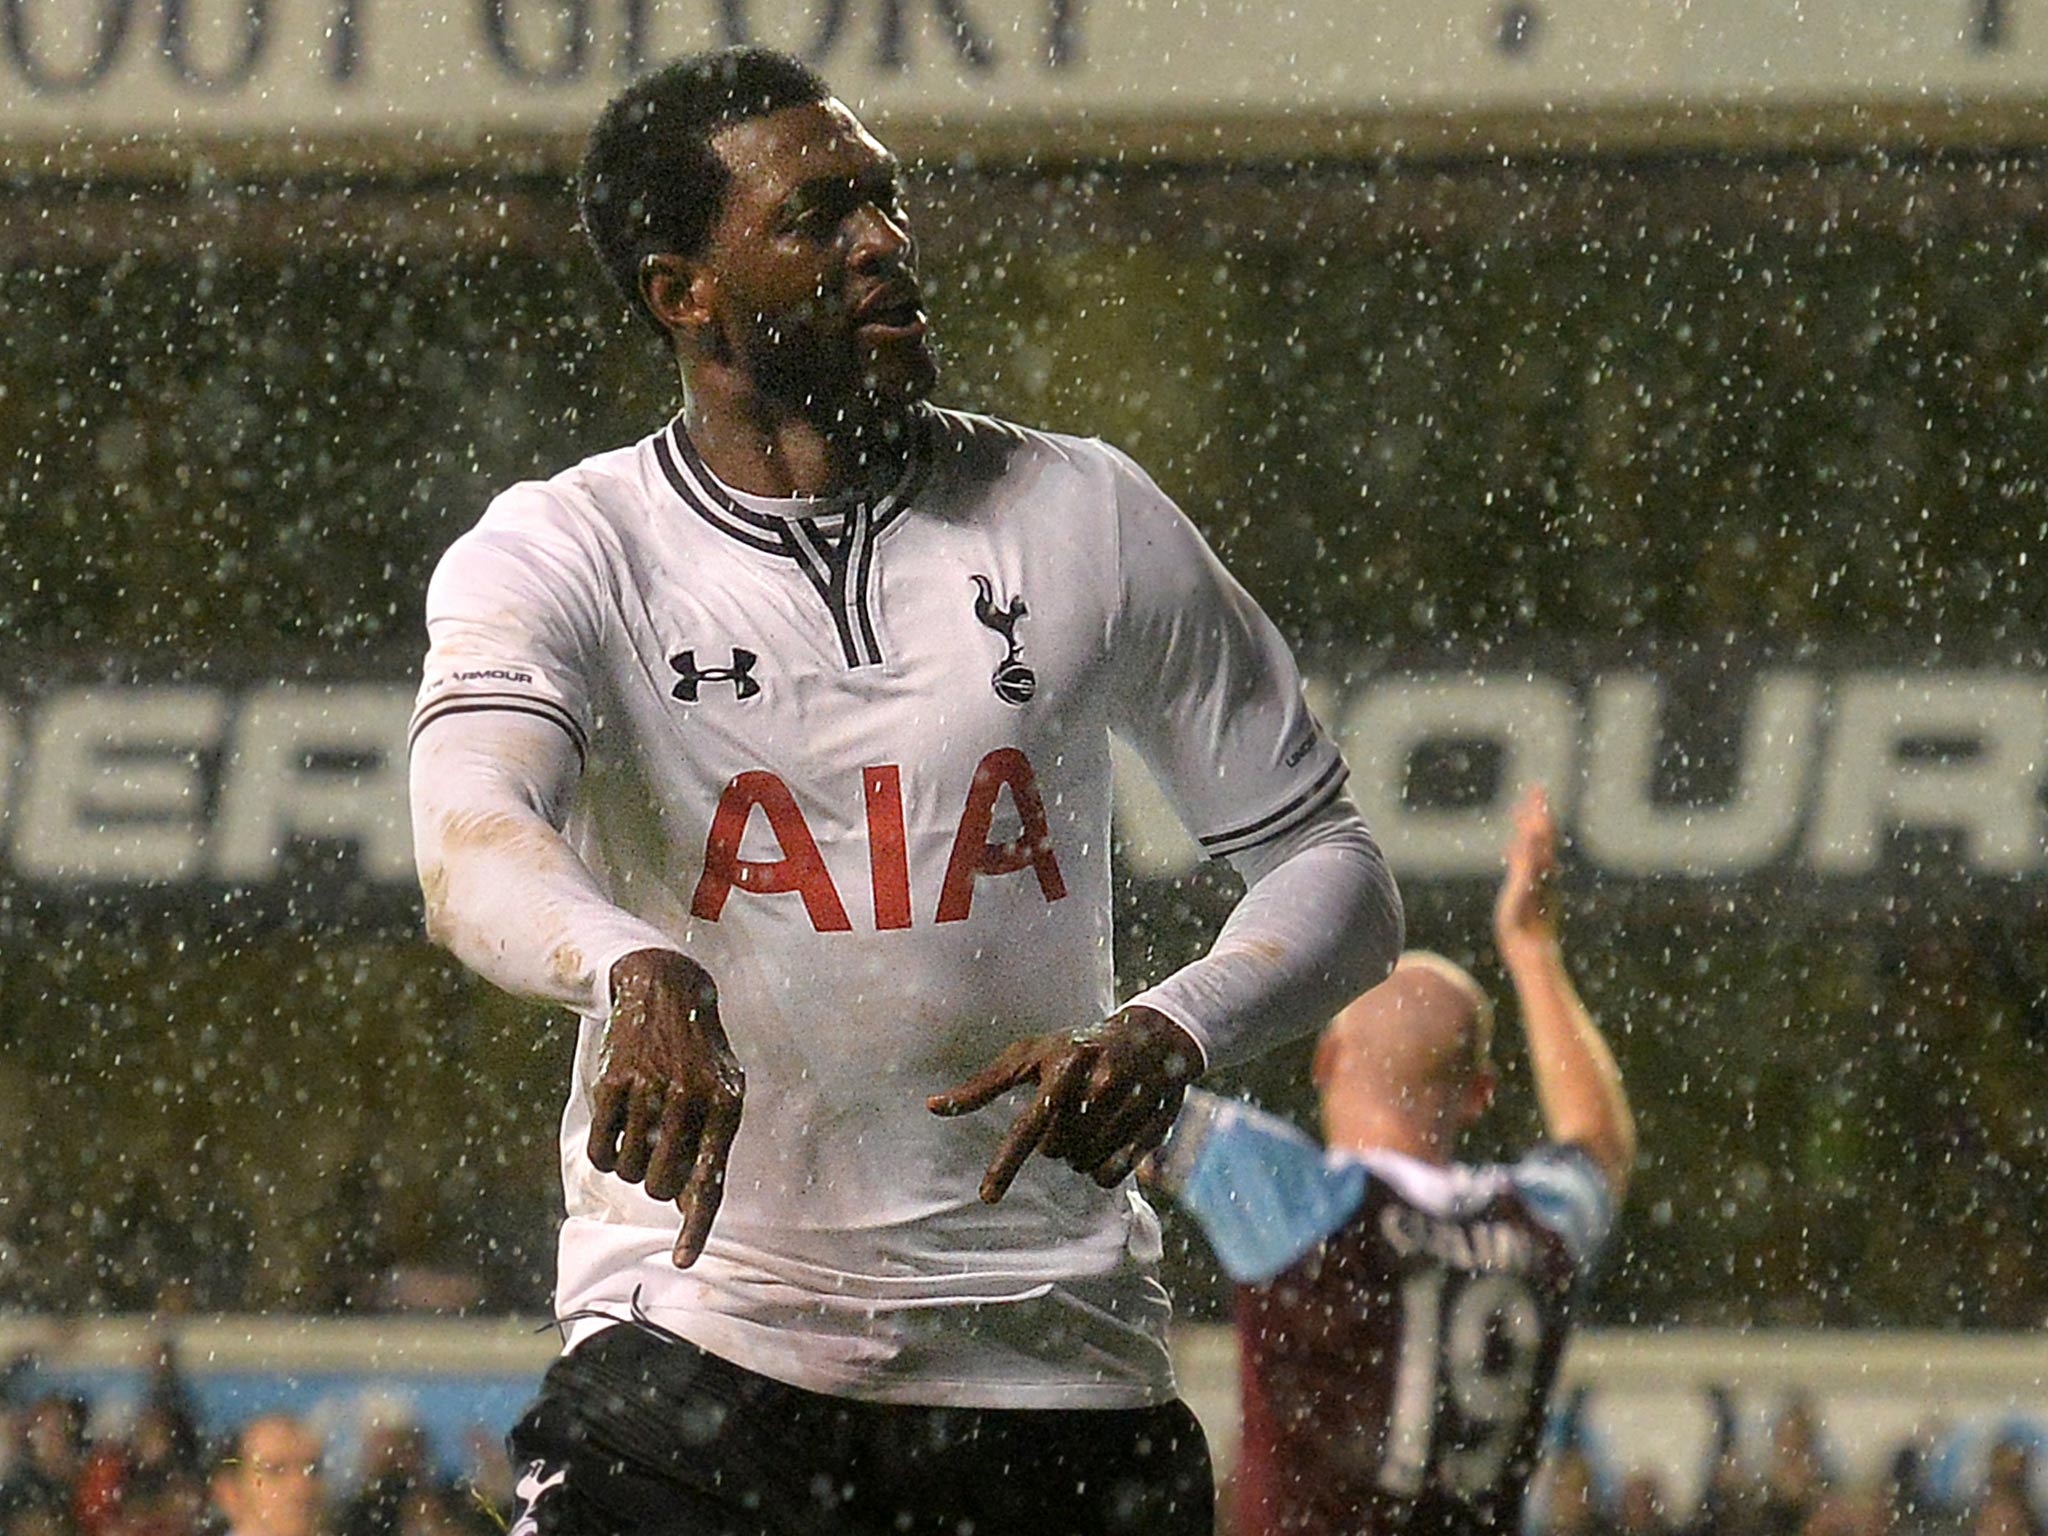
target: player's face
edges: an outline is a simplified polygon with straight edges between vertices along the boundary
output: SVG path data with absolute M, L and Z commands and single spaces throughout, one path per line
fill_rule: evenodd
M 785 109 L 736 124 L 713 141 L 732 174 L 707 256 L 715 280 L 716 321 L 742 369 L 765 395 L 814 415 L 861 399 L 887 409 L 922 399 L 936 380 L 913 244 L 900 200 L 898 163 L 842 103 L 834 101 Z

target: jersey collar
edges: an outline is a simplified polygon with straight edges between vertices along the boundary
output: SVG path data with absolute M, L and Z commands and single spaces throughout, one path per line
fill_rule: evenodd
M 792 561 L 819 596 L 833 624 L 844 662 L 849 669 L 880 666 L 884 661 L 873 605 L 875 541 L 905 511 L 924 483 L 932 461 L 933 411 L 921 406 L 914 411 L 904 469 L 894 485 L 872 503 L 860 496 L 793 504 L 793 514 L 781 515 L 745 504 L 706 467 L 677 418 L 651 440 L 662 472 L 685 506 L 719 532 L 752 549 Z
M 1413 1205 L 1437 1215 L 1458 1217 L 1472 1214 L 1500 1195 L 1510 1182 L 1505 1170 L 1495 1165 L 1433 1164 L 1387 1148 L 1378 1148 L 1362 1153 L 1346 1154 L 1346 1160 L 1364 1164 L 1373 1176 L 1383 1179 Z
M 884 493 L 872 499 L 855 494 L 824 500 L 789 500 L 786 513 L 749 505 L 708 468 L 684 429 L 680 413 L 653 440 L 655 455 L 670 486 L 689 509 L 720 532 L 762 552 L 802 560 L 804 544 L 837 542 L 854 523 L 865 523 L 868 534 L 878 533 L 904 511 L 924 480 L 931 459 L 932 413 L 928 407 L 913 407 L 909 443 L 900 475 Z M 854 517 L 856 508 L 866 515 Z

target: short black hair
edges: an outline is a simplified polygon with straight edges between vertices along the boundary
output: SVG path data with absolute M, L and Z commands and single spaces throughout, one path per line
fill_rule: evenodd
M 610 99 L 592 131 L 577 173 L 577 199 L 582 226 L 605 270 L 630 306 L 665 336 L 666 330 L 644 304 L 637 281 L 643 260 L 651 253 L 698 254 L 707 243 L 730 172 L 711 145 L 712 136 L 727 126 L 789 107 L 826 101 L 833 94 L 821 76 L 795 56 L 769 49 L 746 47 L 705 52 L 679 59 L 633 83 Z

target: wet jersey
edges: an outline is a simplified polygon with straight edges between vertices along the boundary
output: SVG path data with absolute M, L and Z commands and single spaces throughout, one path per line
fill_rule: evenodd
M 1290 1126 L 1240 1104 L 1197 1095 L 1169 1142 L 1165 1162 L 1178 1199 L 1200 1220 L 1239 1288 L 1237 1297 L 1243 1418 L 1237 1489 L 1240 1530 L 1258 1536 L 1518 1536 L 1525 1491 L 1539 1451 L 1545 1409 L 1569 1328 L 1575 1284 L 1606 1239 L 1613 1213 L 1605 1180 L 1578 1148 L 1545 1145 L 1514 1165 L 1438 1167 L 1390 1152 L 1328 1153 Z
M 468 711 L 509 710 L 553 723 L 586 759 L 563 829 L 627 927 L 547 958 L 585 1012 L 560 1144 L 568 1216 L 561 1235 L 557 1307 L 623 1317 L 629 1307 L 737 1365 L 813 1390 L 884 1400 L 1000 1406 L 1137 1406 L 1171 1396 L 1156 1218 L 1132 1185 L 1105 1192 L 1061 1165 L 1033 1158 L 999 1206 L 975 1191 L 1015 1106 L 943 1121 L 923 1107 L 1023 1036 L 1103 1018 L 1111 1006 L 1110 732 L 1136 746 L 1209 852 L 1227 855 L 1285 835 L 1339 796 L 1346 766 L 1307 708 L 1287 646 L 1168 499 L 1114 448 L 958 413 L 919 410 L 899 475 L 873 493 L 827 503 L 743 497 L 710 474 L 679 426 L 501 496 L 443 559 L 428 593 L 430 642 L 414 731 Z M 708 1248 L 688 1271 L 670 1264 L 677 1210 L 591 1165 L 585 1152 L 613 960 L 653 938 L 693 957 L 717 980 L 723 1024 L 747 1076 L 745 1108 Z

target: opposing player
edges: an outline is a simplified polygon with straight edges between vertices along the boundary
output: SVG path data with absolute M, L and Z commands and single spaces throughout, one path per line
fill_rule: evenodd
M 628 88 L 598 122 L 579 177 L 583 221 L 601 259 L 680 368 L 683 411 L 643 441 L 502 494 L 435 573 L 412 763 L 414 822 L 430 932 L 492 981 L 583 1016 L 561 1141 L 566 1200 L 557 1294 L 570 1345 L 512 1438 L 523 1475 L 521 1531 L 1206 1533 L 1212 1511 L 1206 1450 L 1169 1372 L 1157 1222 L 1129 1179 L 1201 1071 L 1309 1027 L 1392 965 L 1401 935 L 1397 896 L 1279 635 L 1158 488 L 1116 449 L 927 405 L 936 372 L 895 160 L 804 65 L 751 49 L 683 60 Z M 1208 956 L 1112 1011 L 1109 844 L 1111 730 L 1142 752 L 1207 848 L 1251 885 Z
M 1634 1160 L 1635 1130 L 1615 1062 L 1568 977 L 1545 892 L 1555 860 L 1555 827 L 1540 789 L 1520 802 L 1494 922 L 1528 1046 L 1548 1141 L 1511 1166 L 1471 1166 L 1454 1161 L 1459 1134 L 1490 1105 L 1492 1007 L 1471 976 L 1435 954 L 1404 954 L 1392 977 L 1341 1011 L 1321 1038 L 1314 1066 L 1328 1151 L 1276 1118 L 1197 1091 L 1151 1168 L 1201 1222 L 1239 1289 L 1243 1440 L 1236 1482 L 1238 1530 L 1246 1536 L 1515 1536 L 1577 1288 L 1607 1237 Z

